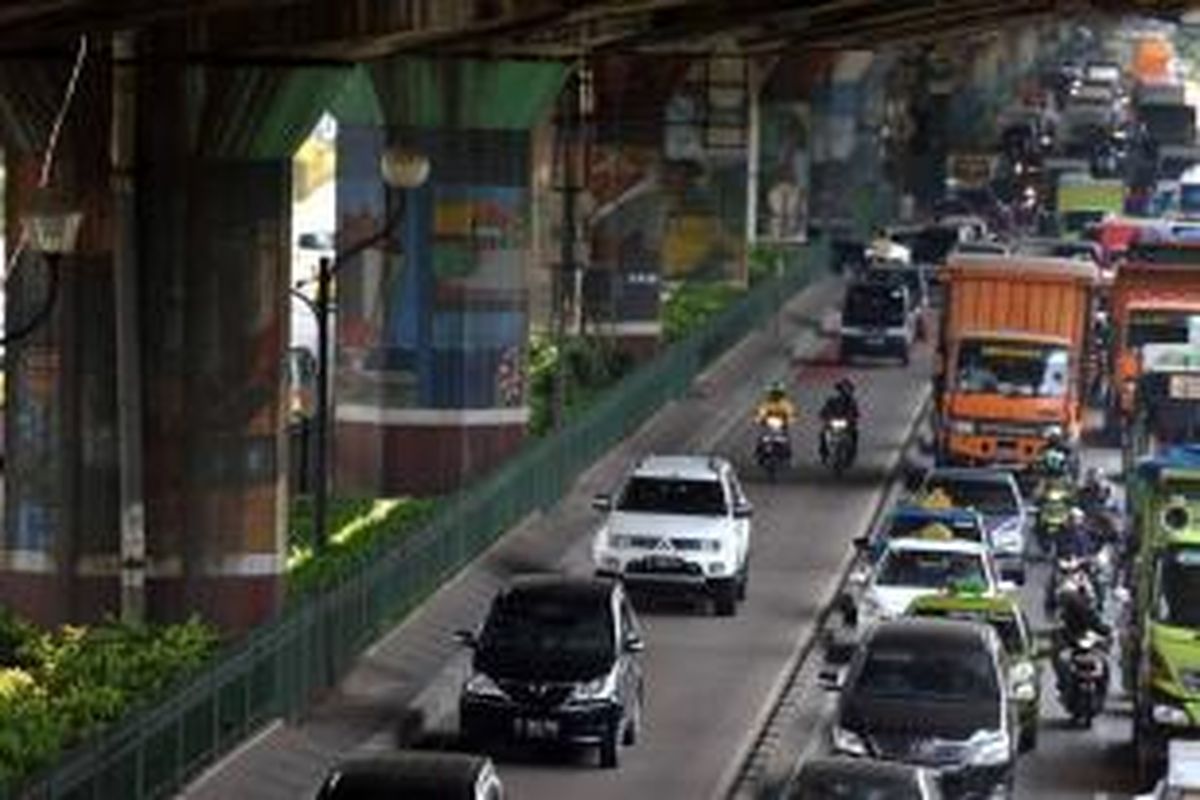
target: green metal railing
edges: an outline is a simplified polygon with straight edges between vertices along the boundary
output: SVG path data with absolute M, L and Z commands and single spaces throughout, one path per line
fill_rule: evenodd
M 705 365 L 763 322 L 828 264 L 828 247 L 821 241 L 801 251 L 781 275 L 759 284 L 706 325 L 627 377 L 560 432 L 532 443 L 495 472 L 457 495 L 426 527 L 382 552 L 366 554 L 357 568 L 330 589 L 304 599 L 252 633 L 202 671 L 67 753 L 59 763 L 15 793 L 0 790 L 0 800 L 6 797 L 137 800 L 167 796 L 203 768 L 276 717 L 293 718 L 348 671 L 355 658 L 397 620 L 406 615 L 499 536 L 531 512 L 557 503 L 580 473 L 668 401 L 682 394 Z

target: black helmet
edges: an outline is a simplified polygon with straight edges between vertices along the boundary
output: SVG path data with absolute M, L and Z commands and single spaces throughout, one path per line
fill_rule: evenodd
M 839 394 L 851 397 L 855 394 L 855 387 L 852 381 L 846 378 L 844 378 L 836 382 L 835 389 Z

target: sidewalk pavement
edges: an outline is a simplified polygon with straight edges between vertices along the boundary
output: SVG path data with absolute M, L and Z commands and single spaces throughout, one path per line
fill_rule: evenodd
M 286 799 L 309 796 L 332 764 L 354 751 L 392 748 L 403 729 L 443 723 L 456 706 L 458 677 L 465 674 L 468 662 L 452 631 L 474 626 L 498 589 L 519 573 L 556 570 L 580 537 L 561 535 L 563 531 L 592 530 L 589 498 L 597 492 L 611 490 L 632 461 L 648 452 L 706 452 L 749 412 L 767 382 L 778 377 L 778 365 L 812 357 L 829 344 L 819 336 L 823 317 L 841 295 L 842 281 L 829 276 L 798 294 L 780 311 L 778 325 L 769 319 L 696 378 L 688 395 L 666 406 L 582 474 L 568 495 L 546 514 L 534 514 L 499 539 L 494 545 L 362 655 L 342 684 L 302 720 L 271 724 L 197 778 L 179 796 L 189 800 Z

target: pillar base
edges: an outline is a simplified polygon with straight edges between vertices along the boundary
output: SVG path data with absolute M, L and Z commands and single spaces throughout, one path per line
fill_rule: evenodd
M 377 407 L 341 405 L 338 409 L 335 449 L 337 490 L 344 494 L 380 496 L 449 494 L 498 466 L 519 450 L 525 438 L 529 416 L 528 408 L 460 409 L 382 409 Z

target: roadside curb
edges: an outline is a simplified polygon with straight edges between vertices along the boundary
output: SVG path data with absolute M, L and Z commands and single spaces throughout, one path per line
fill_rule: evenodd
M 723 800 L 750 800 L 757 797 L 763 778 L 762 771 L 774 753 L 785 725 L 789 697 L 800 687 L 798 682 L 805 665 L 817 646 L 821 633 L 832 613 L 858 555 L 853 547 L 849 547 L 836 571 L 837 578 L 830 595 L 823 604 L 808 634 L 799 638 L 780 677 L 770 691 L 767 700 L 758 713 L 748 735 L 739 745 L 737 755 L 718 783 L 711 797 Z M 927 388 L 909 425 L 905 439 L 889 468 L 889 476 L 878 497 L 867 526 L 867 532 L 877 527 L 899 485 L 903 482 L 903 468 L 905 457 L 918 438 L 932 406 L 932 394 Z

